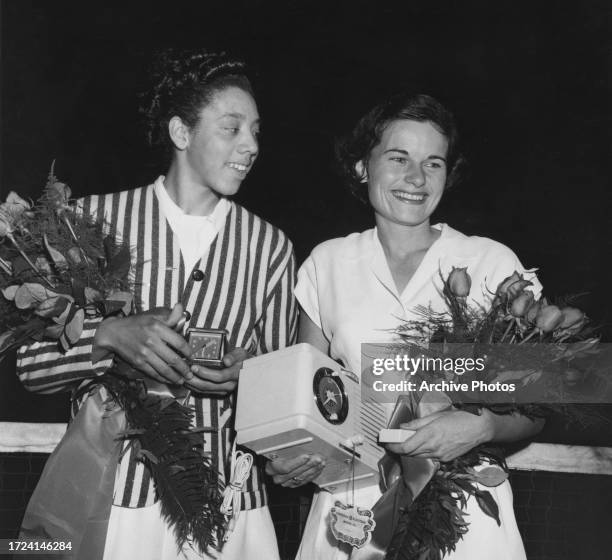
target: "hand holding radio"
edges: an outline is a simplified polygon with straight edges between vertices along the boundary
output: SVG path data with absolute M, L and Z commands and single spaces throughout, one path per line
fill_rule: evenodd
M 265 468 L 266 474 L 270 475 L 275 483 L 285 487 L 290 487 L 295 488 L 306 484 L 316 479 L 323 470 L 325 466 L 325 459 L 316 453 L 311 455 L 300 455 L 291 459 L 284 459 L 280 458 L 268 461 Z

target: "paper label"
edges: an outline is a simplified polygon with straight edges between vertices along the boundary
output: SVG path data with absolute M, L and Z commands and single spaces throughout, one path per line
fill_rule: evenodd
M 367 544 L 371 537 L 372 532 L 375 527 L 376 523 L 373 518 L 373 512 L 369 509 L 345 505 L 337 500 L 331 510 L 330 524 L 332 533 L 337 540 L 347 543 L 356 548 L 360 548 Z

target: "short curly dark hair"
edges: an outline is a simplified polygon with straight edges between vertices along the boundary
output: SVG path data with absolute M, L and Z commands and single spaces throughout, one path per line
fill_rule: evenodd
M 228 87 L 237 87 L 254 96 L 252 86 L 246 74 L 246 67 L 243 61 L 230 57 L 224 52 L 215 53 L 202 50 L 189 50 L 167 49 L 156 54 L 150 73 L 152 83 L 150 89 L 142 95 L 140 111 L 144 119 L 148 143 L 152 147 L 162 150 L 165 156 L 171 156 L 173 147 L 168 130 L 168 123 L 175 116 L 179 116 L 191 129 L 198 125 L 200 110 L 210 102 L 214 94 Z
M 428 121 L 448 139 L 447 165 L 448 170 L 445 188 L 450 188 L 458 182 L 465 162 L 458 148 L 459 137 L 455 119 L 452 113 L 438 101 L 429 95 L 400 93 L 392 96 L 377 105 L 363 117 L 359 121 L 351 132 L 336 143 L 336 154 L 339 170 L 351 192 L 362 201 L 367 202 L 367 192 L 363 185 L 363 177 L 356 171 L 356 164 L 360 161 L 367 162 L 373 148 L 378 145 L 386 128 L 395 120 L 412 120 L 422 122 Z

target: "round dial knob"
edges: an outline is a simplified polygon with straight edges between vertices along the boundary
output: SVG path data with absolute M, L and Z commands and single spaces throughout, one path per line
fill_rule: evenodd
M 344 385 L 338 373 L 328 368 L 323 367 L 317 370 L 313 379 L 313 390 L 315 401 L 320 412 L 327 421 L 333 424 L 339 424 L 345 421 L 348 414 L 348 408 L 349 404 Z

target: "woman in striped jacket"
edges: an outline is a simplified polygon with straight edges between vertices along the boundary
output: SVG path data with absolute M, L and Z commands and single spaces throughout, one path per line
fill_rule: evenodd
M 291 243 L 280 231 L 227 198 L 236 193 L 258 155 L 259 118 L 251 87 L 242 64 L 223 55 L 196 52 L 180 55 L 168 51 L 160 57 L 156 81 L 144 110 L 149 122 L 149 142 L 154 146 L 166 146 L 170 161 L 168 172 L 149 186 L 112 194 L 89 196 L 79 202 L 84 213 L 107 224 L 109 234 L 128 242 L 132 250 L 131 270 L 137 314 L 124 318 L 86 320 L 81 340 L 65 354 L 58 351 L 55 343 L 41 342 L 19 349 L 18 372 L 26 389 L 42 392 L 70 390 L 108 370 L 117 356 L 147 377 L 169 384 L 182 384 L 193 391 L 189 401 L 195 410 L 195 425 L 203 429 L 206 449 L 225 483 L 231 451 L 232 399 L 242 361 L 251 355 L 275 350 L 295 342 L 296 312 L 293 295 L 294 259 Z M 119 462 L 104 552 L 104 560 L 202 558 L 193 549 L 177 550 L 173 535 L 160 516 L 152 480 L 144 464 L 128 448 Z M 221 558 L 278 558 L 278 553 L 260 469 L 254 467 L 241 496 L 244 511 L 222 553 Z M 191 351 L 183 338 L 172 328 L 184 310 L 190 313 L 189 327 L 227 329 L 230 352 L 223 357 L 224 368 L 215 370 L 186 363 Z M 298 471 L 316 477 L 317 464 L 304 463 Z M 167 311 L 144 313 L 161 307 Z

